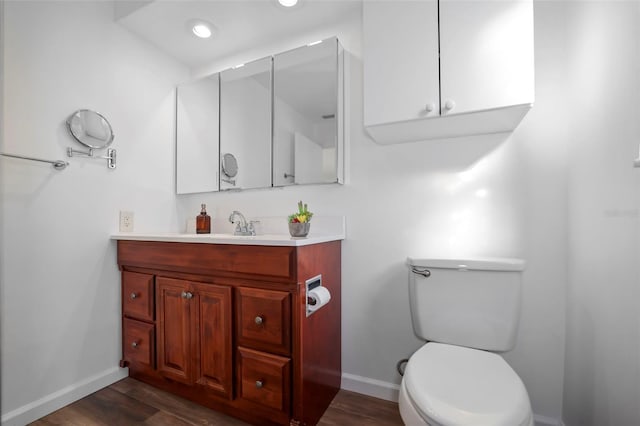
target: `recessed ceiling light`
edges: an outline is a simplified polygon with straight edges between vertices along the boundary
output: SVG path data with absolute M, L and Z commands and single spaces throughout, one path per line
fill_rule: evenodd
M 295 6 L 298 2 L 298 0 L 278 0 L 279 4 L 285 7 L 291 7 Z
M 208 25 L 207 25 L 203 23 L 195 24 L 191 31 L 197 36 L 201 38 L 209 38 L 212 34 L 211 30 Z
M 206 39 L 211 37 L 213 33 L 215 27 L 210 23 L 206 21 L 202 20 L 198 20 L 194 19 L 187 22 L 187 27 L 192 34 L 200 38 Z

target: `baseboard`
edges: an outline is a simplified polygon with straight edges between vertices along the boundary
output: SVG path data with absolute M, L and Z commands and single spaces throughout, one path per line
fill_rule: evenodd
M 347 373 L 342 373 L 341 388 L 350 391 L 378 398 L 394 402 L 398 402 L 399 385 L 387 382 Z
M 565 426 L 562 420 L 545 416 L 539 415 L 535 415 L 534 413 L 534 418 L 535 426 Z
M 88 395 L 126 377 L 127 369 L 115 367 L 95 375 L 66 387 L 37 400 L 2 415 L 1 420 L 3 426 L 21 426 L 30 423 Z

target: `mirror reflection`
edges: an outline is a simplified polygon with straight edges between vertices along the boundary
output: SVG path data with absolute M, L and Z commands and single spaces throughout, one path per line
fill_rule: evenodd
M 332 38 L 280 54 L 274 56 L 274 84 L 273 183 L 275 187 L 296 184 L 329 183 L 338 182 L 338 149 L 339 143 L 338 108 L 339 46 L 336 38 Z
M 234 155 L 229 153 L 222 155 L 221 170 L 223 174 L 222 180 L 235 186 L 235 181 L 233 178 L 237 175 L 238 171 L 237 161 Z
M 86 109 L 81 109 L 73 113 L 67 120 L 67 127 L 72 136 L 79 142 L 89 148 L 94 149 L 102 149 L 108 147 L 114 141 L 114 136 L 111 125 L 104 116 L 94 111 Z
M 228 178 L 220 180 L 220 190 L 262 188 L 271 186 L 271 82 L 272 58 L 269 57 L 227 70 L 220 72 L 220 152 L 233 155 L 236 171 L 235 176 L 224 175 Z M 220 168 L 221 177 L 225 173 L 221 163 Z
M 219 187 L 218 180 L 219 132 L 219 78 L 218 73 L 190 83 L 179 86 L 177 90 L 177 133 L 176 156 L 176 190 L 177 194 L 217 191 Z

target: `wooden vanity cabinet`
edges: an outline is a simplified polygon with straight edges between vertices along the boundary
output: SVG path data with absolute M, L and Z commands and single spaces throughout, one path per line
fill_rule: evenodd
M 260 246 L 119 240 L 118 245 L 118 263 L 122 272 L 123 352 L 122 367 L 129 367 L 129 376 L 256 425 L 315 425 L 339 389 L 341 378 L 341 281 L 341 241 L 299 246 Z M 306 316 L 306 280 L 322 275 L 322 283 L 331 293 L 331 302 L 310 316 Z

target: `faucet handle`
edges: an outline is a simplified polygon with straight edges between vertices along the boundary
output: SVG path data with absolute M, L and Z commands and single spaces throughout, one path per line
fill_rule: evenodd
M 260 221 L 258 220 L 250 220 L 249 223 L 248 227 L 248 231 L 253 235 L 255 236 L 256 234 L 256 230 L 255 226 L 256 224 L 260 224 Z

